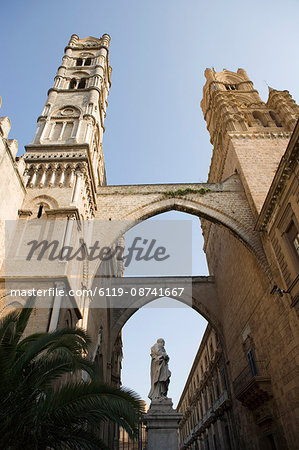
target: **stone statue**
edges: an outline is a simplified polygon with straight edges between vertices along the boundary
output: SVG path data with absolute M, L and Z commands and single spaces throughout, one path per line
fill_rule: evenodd
M 165 343 L 164 339 L 160 338 L 151 348 L 151 388 L 148 397 L 152 400 L 156 399 L 167 398 L 168 387 L 169 385 L 171 373 L 168 367 L 169 358 L 166 352 L 164 347 Z

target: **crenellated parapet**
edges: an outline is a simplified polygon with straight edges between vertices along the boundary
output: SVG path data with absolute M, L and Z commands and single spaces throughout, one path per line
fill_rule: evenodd
M 213 69 L 206 69 L 205 74 L 207 80 L 203 90 L 203 97 L 201 105 L 210 135 L 210 140 L 214 147 L 208 180 L 210 182 L 218 182 L 227 178 L 235 172 L 239 173 L 249 202 L 255 217 L 258 215 L 271 183 L 275 171 L 284 152 L 299 115 L 299 108 L 294 101 L 288 91 L 277 91 L 270 88 L 268 103 L 263 102 L 244 69 L 238 69 L 236 73 L 225 69 L 221 72 L 217 72 Z

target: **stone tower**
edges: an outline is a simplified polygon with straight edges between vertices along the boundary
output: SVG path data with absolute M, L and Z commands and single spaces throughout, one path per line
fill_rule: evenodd
M 237 172 L 240 176 L 253 213 L 256 218 L 260 211 L 280 160 L 285 150 L 297 120 L 299 109 L 288 91 L 279 91 L 269 88 L 269 97 L 266 104 L 262 101 L 244 69 L 238 69 L 237 73 L 232 72 L 225 69 L 221 72 L 216 72 L 211 69 L 206 69 L 205 74 L 207 80 L 203 90 L 203 98 L 201 105 L 210 135 L 210 140 L 214 147 L 208 182 L 218 182 Z
M 281 449 L 296 448 L 296 425 L 290 425 L 293 412 L 291 399 L 294 395 L 295 375 L 287 379 L 285 373 L 292 373 L 293 362 L 296 357 L 296 350 L 292 347 L 292 355 L 287 358 L 280 355 L 291 355 L 287 350 L 288 343 L 297 340 L 298 320 L 287 299 L 283 298 L 274 299 L 271 290 L 273 273 L 277 275 L 277 263 L 270 248 L 269 239 L 265 233 L 259 235 L 268 259 L 271 275 L 265 273 L 243 245 L 221 227 L 202 218 L 201 222 L 204 239 L 204 247 L 210 272 L 217 280 L 217 292 L 221 306 L 222 325 L 228 357 L 226 363 L 234 397 L 232 401 L 239 448 L 277 448 Z M 225 69 L 220 73 L 207 68 L 205 73 L 207 80 L 203 90 L 202 108 L 214 149 L 208 178 L 209 182 L 219 182 L 228 178 L 243 186 L 239 196 L 246 201 L 252 213 L 253 225 L 249 223 L 244 215 L 240 220 L 256 233 L 256 223 L 280 162 L 285 153 L 299 114 L 299 109 L 288 92 L 269 89 L 269 100 L 264 104 L 244 70 L 240 69 L 235 73 Z M 264 383 L 262 387 L 257 383 L 253 389 L 240 381 L 248 369 L 248 361 L 252 354 L 259 365 L 258 371 Z M 238 213 L 238 206 L 234 205 L 234 213 Z
M 97 208 L 97 198 L 96 194 L 98 187 L 106 185 L 106 178 L 102 144 L 108 96 L 111 83 L 111 68 L 109 64 L 109 35 L 105 34 L 100 38 L 89 37 L 81 39 L 76 35 L 72 35 L 65 51 L 53 85 L 49 90 L 45 106 L 37 121 L 37 129 L 32 143 L 26 147 L 26 153 L 21 159 L 25 165 L 24 180 L 26 191 L 22 205 L 19 209 L 19 218 L 23 221 L 40 218 L 65 220 L 64 246 L 67 238 L 74 232 L 76 222 L 76 230 L 82 230 L 82 221 L 93 219 Z M 89 299 L 74 297 L 74 307 L 68 310 L 61 309 L 61 298 L 54 297 L 53 302 L 53 311 L 38 311 L 38 317 L 29 324 L 28 332 L 38 329 L 52 330 L 60 326 L 74 326 L 79 321 L 79 325 L 88 328 L 88 308 L 83 307 Z M 78 288 L 88 288 L 88 263 L 84 261 L 71 270 L 75 273 L 71 282 Z M 63 279 L 66 273 L 61 264 L 61 281 L 67 288 L 69 280 Z M 96 329 L 93 336 L 96 342 L 99 329 Z
M 37 121 L 37 130 L 32 143 L 26 147 L 26 152 L 25 156 L 28 192 L 23 207 L 23 215 L 29 208 L 34 216 L 43 214 L 45 210 L 53 210 L 62 217 L 67 217 L 70 208 L 76 208 L 80 218 L 89 219 L 93 217 L 96 209 L 96 193 L 97 187 L 106 184 L 105 170 L 102 146 L 103 134 L 105 130 L 104 125 L 110 84 L 111 68 L 109 64 L 109 47 L 110 37 L 105 33 L 100 39 L 92 37 L 81 39 L 76 35 L 72 36 L 65 50 L 61 65 L 58 69 L 53 86 L 49 91 L 47 100 L 42 114 Z

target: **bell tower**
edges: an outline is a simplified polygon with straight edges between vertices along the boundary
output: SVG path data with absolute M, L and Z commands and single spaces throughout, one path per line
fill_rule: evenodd
M 97 208 L 96 201 L 96 193 L 97 187 L 106 184 L 106 179 L 102 143 L 108 96 L 111 83 L 111 68 L 109 64 L 109 35 L 105 34 L 99 39 L 92 37 L 81 39 L 76 35 L 72 36 L 65 50 L 61 65 L 58 69 L 53 86 L 48 92 L 48 97 L 42 113 L 37 122 L 37 129 L 32 143 L 26 147 L 26 153 L 24 157 L 26 164 L 26 174 L 27 194 L 23 207 L 25 211 L 30 209 L 33 214 L 42 214 L 43 209 L 76 208 L 81 218 L 88 219 L 92 218 Z
M 221 72 L 216 72 L 211 69 L 206 69 L 205 74 L 207 80 L 203 90 L 203 98 L 201 105 L 210 135 L 210 140 L 214 147 L 208 182 L 218 182 L 237 172 L 241 179 L 254 216 L 256 217 L 260 211 L 280 160 L 285 150 L 299 115 L 299 108 L 294 101 L 288 91 L 279 91 L 269 88 L 269 97 L 267 103 L 263 102 L 244 69 L 240 69 L 235 73 L 225 69 Z

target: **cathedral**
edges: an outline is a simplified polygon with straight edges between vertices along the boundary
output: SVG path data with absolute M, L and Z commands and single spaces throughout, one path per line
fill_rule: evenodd
M 200 217 L 210 277 L 192 277 L 192 307 L 206 318 L 209 324 L 189 375 L 177 409 L 184 415 L 179 428 L 180 449 L 293 450 L 299 448 L 298 419 L 299 380 L 297 371 L 299 332 L 299 168 L 299 109 L 288 91 L 280 91 L 270 88 L 267 103 L 263 102 L 244 69 L 218 72 L 207 68 L 201 106 L 213 148 L 213 155 L 206 183 L 136 185 L 115 187 L 107 185 L 102 142 L 111 78 L 111 68 L 109 64 L 109 35 L 105 34 L 100 38 L 71 36 L 41 114 L 38 118 L 35 136 L 21 157 L 17 157 L 18 143 L 9 137 L 10 121 L 7 117 L 0 118 L 0 162 L 1 168 L 0 191 L 0 215 L 1 315 L 20 305 L 17 298 L 11 296 L 8 287 L 16 275 L 5 271 L 5 229 L 7 221 L 16 221 L 25 231 L 32 221 L 64 223 L 64 242 L 75 229 L 79 239 L 85 224 L 98 220 L 107 224 L 107 229 L 119 220 L 137 223 L 169 210 L 183 211 Z M 99 281 L 98 273 L 122 275 L 122 267 L 114 261 L 102 268 L 92 267 L 85 260 L 76 262 L 71 271 L 61 262 L 53 284 L 54 293 L 50 307 L 37 309 L 29 322 L 27 333 L 39 330 L 48 331 L 67 326 L 80 326 L 87 330 L 92 340 L 90 355 L 97 362 L 104 380 L 117 386 L 121 386 L 122 328 L 131 314 L 154 298 L 138 298 L 128 307 L 90 308 L 89 292 Z M 63 303 L 58 286 L 67 291 L 75 287 L 86 288 L 83 297 L 74 295 L 67 306 Z M 108 428 L 102 432 L 110 449 L 118 448 L 118 430 Z

